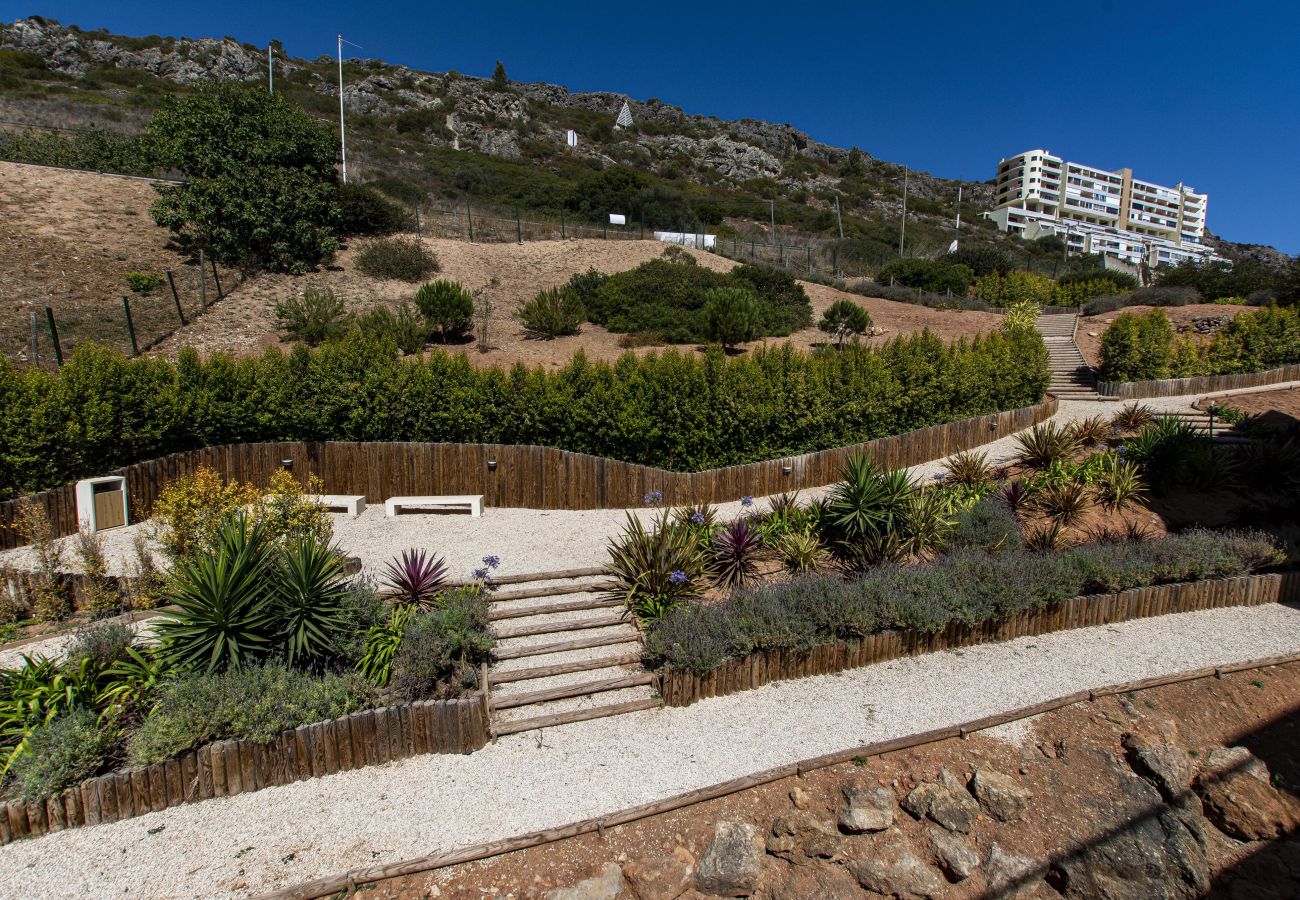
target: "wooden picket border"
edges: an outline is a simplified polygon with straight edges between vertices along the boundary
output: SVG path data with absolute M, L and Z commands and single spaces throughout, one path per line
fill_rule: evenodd
M 679 472 L 546 447 L 486 444 L 391 442 L 290 442 L 225 445 L 178 453 L 114 470 L 111 474 L 125 475 L 131 522 L 147 519 L 161 490 L 170 481 L 206 466 L 226 478 L 262 484 L 287 464 L 296 476 L 318 475 L 326 493 L 363 495 L 371 505 L 397 495 L 480 494 L 486 506 L 556 509 L 628 508 L 642 505 L 644 495 L 659 490 L 664 504 L 713 503 L 821 486 L 834 482 L 845 459 L 854 452 L 870 452 L 882 465 L 911 466 L 935 460 L 1035 425 L 1056 413 L 1058 400 L 1050 395 L 1036 405 L 946 423 L 849 446 L 698 472 Z M 32 495 L 44 508 L 57 536 L 77 532 L 75 485 L 70 484 Z M 23 542 L 12 526 L 18 501 L 0 501 L 0 550 L 18 546 Z
M 457 699 L 428 701 L 362 710 L 348 716 L 288 729 L 266 744 L 244 739 L 215 741 L 157 764 L 107 773 L 38 802 L 12 800 L 0 805 L 0 846 L 23 837 L 42 835 L 75 827 L 118 821 L 179 805 L 217 797 L 226 797 L 430 753 L 467 753 L 484 747 L 490 738 L 486 694 L 479 692 Z
M 1114 383 L 1098 381 L 1097 391 L 1103 396 L 1130 399 L 1179 396 L 1240 390 L 1262 386 L 1300 380 L 1300 364 L 1295 364 L 1258 372 L 1159 380 Z
M 686 706 L 700 700 L 753 689 L 774 681 L 828 674 L 920 654 L 1168 614 L 1232 606 L 1246 606 L 1300 600 L 1300 571 L 1286 572 L 1141 587 L 1115 593 L 1076 597 L 1039 611 L 1024 611 L 1001 621 L 972 626 L 954 623 L 935 633 L 906 629 L 887 630 L 855 641 L 841 641 L 804 650 L 766 649 L 728 661 L 706 674 L 666 666 L 659 670 L 660 692 L 666 706 Z

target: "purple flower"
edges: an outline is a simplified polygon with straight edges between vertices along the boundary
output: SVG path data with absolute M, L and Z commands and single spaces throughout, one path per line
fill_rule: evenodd
M 1119 445 L 1115 451 L 1118 454 L 1125 454 L 1127 449 L 1125 445 Z
M 490 578 L 490 573 L 488 569 L 484 567 L 480 567 L 472 570 L 472 577 L 476 580 L 486 580 Z
M 501 561 L 499 556 L 495 555 L 491 555 L 483 557 L 482 561 L 488 569 L 495 569 L 499 567 Z
M 746 495 L 741 498 L 740 502 L 742 506 L 747 508 L 752 506 L 754 502 L 754 498 L 750 495 Z
M 706 516 L 701 512 L 696 510 L 690 517 L 690 521 L 692 524 L 699 525 L 704 524 Z
M 945 477 L 945 474 L 941 472 L 937 472 L 932 475 L 932 479 L 936 481 L 943 481 Z
M 684 572 L 680 570 L 676 570 L 669 574 L 668 580 L 671 584 L 678 585 L 686 583 L 688 579 Z
M 662 501 L 663 495 L 661 491 L 657 490 L 653 490 L 643 496 L 643 504 L 647 506 L 656 505 Z

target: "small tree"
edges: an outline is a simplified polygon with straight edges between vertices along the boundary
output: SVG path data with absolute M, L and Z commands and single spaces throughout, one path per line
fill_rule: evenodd
M 851 301 L 842 299 L 833 303 L 818 324 L 819 329 L 831 336 L 841 349 L 848 337 L 865 334 L 871 329 L 873 322 L 868 312 L 862 307 Z
M 492 78 L 492 86 L 494 90 L 501 91 L 505 91 L 509 89 L 509 81 L 505 67 L 501 61 L 497 59 Z
M 415 304 L 437 334 L 439 340 L 444 343 L 462 339 L 471 329 L 474 310 L 474 302 L 472 294 L 456 281 L 439 280 L 424 284 L 415 294 Z
M 703 310 L 706 332 L 710 338 L 719 342 L 725 350 L 757 337 L 759 330 L 759 306 L 757 297 L 751 292 L 736 287 L 723 287 L 709 290 Z

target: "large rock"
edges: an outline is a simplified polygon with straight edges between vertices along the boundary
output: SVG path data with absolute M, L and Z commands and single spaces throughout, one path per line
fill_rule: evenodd
M 714 839 L 699 861 L 696 871 L 696 888 L 704 893 L 722 896 L 746 896 L 752 893 L 760 875 L 764 849 L 756 828 L 752 824 L 736 822 L 721 822 L 716 825 Z
M 674 900 L 686 891 L 691 885 L 695 870 L 695 857 L 685 848 L 677 845 L 669 855 L 648 861 L 639 861 L 626 864 L 623 868 L 626 879 L 640 900 Z
M 1207 769 L 1197 780 L 1196 789 L 1202 801 L 1206 817 L 1225 834 L 1240 840 L 1271 840 L 1283 836 L 1300 825 L 1300 801 L 1272 787 L 1265 765 L 1248 753 L 1237 752 L 1231 756 L 1220 755 L 1217 761 L 1224 767 Z
M 980 865 L 980 855 L 970 840 L 950 831 L 932 825 L 927 827 L 926 832 L 930 840 L 935 858 L 943 872 L 953 881 L 961 881 L 969 877 Z
M 862 892 L 857 883 L 844 866 L 833 865 L 821 865 L 800 867 L 790 870 L 790 875 L 785 881 L 771 888 L 767 896 L 774 900 L 861 900 Z
M 1035 872 L 1035 863 L 1028 858 L 1008 853 L 995 843 L 991 847 L 985 867 L 985 874 L 991 896 L 1002 898 L 1025 897 L 1030 896 L 1038 892 L 1041 886 L 1041 881 Z
M 1151 741 L 1140 735 L 1131 733 L 1125 735 L 1123 741 L 1130 764 L 1136 772 L 1151 781 L 1167 802 L 1174 801 L 1187 792 L 1191 784 L 1193 773 L 1193 768 L 1185 752 L 1170 744 Z
M 617 863 L 608 863 L 602 869 L 600 874 L 582 881 L 570 887 L 554 889 L 545 894 L 546 900 L 616 900 L 624 891 L 625 887 L 622 869 Z
M 850 833 L 862 833 L 882 831 L 892 827 L 896 802 L 892 789 L 884 787 L 869 788 L 858 785 L 848 785 L 843 788 L 845 806 L 838 819 L 839 828 Z
M 831 859 L 839 853 L 844 840 L 832 823 L 818 819 L 809 812 L 796 811 L 779 817 L 774 821 L 767 843 L 767 851 L 797 865 L 804 865 L 816 859 Z
M 1254 756 L 1249 749 L 1243 746 L 1234 746 L 1223 748 L 1216 748 L 1210 751 L 1205 764 L 1205 769 L 1214 771 L 1241 770 L 1266 783 L 1270 783 L 1270 776 L 1266 763 Z
M 908 793 L 902 803 L 904 808 L 918 818 L 928 818 L 950 830 L 969 833 L 979 815 L 979 805 L 952 774 L 943 769 L 939 783 L 920 783 Z
M 1209 866 L 1203 849 L 1187 826 L 1170 810 L 1158 806 L 1155 815 L 1138 813 L 1119 829 L 1059 860 L 1053 864 L 1050 880 L 1065 897 L 1080 900 L 1189 900 L 1203 895 L 1210 888 Z
M 863 888 L 883 894 L 909 898 L 930 898 L 938 896 L 947 885 L 938 871 L 914 854 L 896 830 L 885 837 L 873 839 L 867 848 L 863 857 L 850 864 L 850 871 Z
M 1018 820 L 1032 797 L 1031 793 L 1016 782 L 1013 778 L 986 766 L 977 768 L 972 778 L 970 787 L 979 803 L 995 818 L 1003 822 L 1012 822 Z

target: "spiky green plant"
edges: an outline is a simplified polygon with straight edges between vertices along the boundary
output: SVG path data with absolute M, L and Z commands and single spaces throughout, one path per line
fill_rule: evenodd
M 943 490 L 931 486 L 914 490 L 911 495 L 907 524 L 904 535 L 906 551 L 914 556 L 924 556 L 935 552 L 943 546 L 956 523 L 951 495 Z
M 147 712 L 154 694 L 162 682 L 173 670 L 169 655 L 156 645 L 141 647 L 126 647 L 125 656 L 116 661 L 104 671 L 97 702 L 104 709 L 107 717 L 134 719 Z
M 913 485 L 905 469 L 882 469 L 875 464 L 870 455 L 856 453 L 849 456 L 840 472 L 840 480 L 832 486 L 825 514 L 826 524 L 840 541 L 854 541 L 864 537 L 904 530 L 909 514 Z
M 1195 458 L 1206 451 L 1210 440 L 1198 431 L 1193 424 L 1179 417 L 1163 416 L 1144 427 L 1124 445 L 1124 456 L 1138 466 L 1155 494 L 1163 494 L 1177 485 L 1186 483 L 1191 477 Z
M 1091 492 L 1087 486 L 1076 481 L 1068 481 L 1048 486 L 1040 491 L 1036 498 L 1036 505 L 1057 524 L 1063 527 L 1069 527 L 1077 524 L 1093 505 L 1093 498 Z
M 710 571 L 719 586 L 728 589 L 739 587 L 754 578 L 757 573 L 757 557 L 762 545 L 762 538 L 759 532 L 743 519 L 738 519 L 722 529 L 715 535 L 710 552 Z
M 277 640 L 282 640 L 288 664 L 293 667 L 304 661 L 326 657 L 335 652 L 338 639 L 346 625 L 344 607 L 349 590 L 343 573 L 343 557 L 337 548 L 313 534 L 303 534 L 289 542 L 279 554 L 271 570 L 270 587 L 274 600 L 274 611 L 278 626 Z
M 1072 433 L 1052 420 L 1034 426 L 1026 432 L 1016 435 L 1016 443 L 1019 449 L 1017 461 L 1032 468 L 1040 469 L 1049 466 L 1052 462 L 1069 460 L 1076 451 L 1078 444 Z
M 54 660 L 43 657 L 34 658 L 24 654 L 22 667 L 0 670 L 0 746 L 8 751 L 0 768 L 0 777 L 4 776 L 19 757 L 26 752 L 32 730 L 79 706 L 89 705 L 94 700 L 95 680 L 90 658 L 82 658 L 78 666 L 68 669 L 61 668 Z
M 993 479 L 994 472 L 986 451 L 962 451 L 952 457 L 945 466 L 948 481 L 970 487 L 983 487 Z
M 391 677 L 393 660 L 400 646 L 408 624 L 415 610 L 414 605 L 399 605 L 392 608 L 387 622 L 368 628 L 365 639 L 365 649 L 356 667 L 358 672 L 371 683 L 379 687 L 387 685 Z
M 824 563 L 828 555 L 817 536 L 813 533 L 793 531 L 785 534 L 777 540 L 773 548 L 783 567 L 794 575 L 816 570 Z
M 1146 485 L 1136 464 L 1117 453 L 1099 454 L 1099 471 L 1093 482 L 1098 498 L 1103 504 L 1113 510 L 1118 510 L 1124 506 L 1140 499 L 1146 493 Z
M 1041 525 L 1026 531 L 1024 540 L 1026 550 L 1033 552 L 1056 552 L 1066 548 L 1068 543 L 1064 536 L 1062 525 L 1059 521 L 1055 521 L 1048 525 Z
M 699 596 L 705 586 L 704 560 L 698 537 L 688 529 L 672 527 L 666 515 L 659 515 L 649 528 L 636 516 L 629 512 L 622 534 L 610 541 L 607 568 L 612 581 L 606 593 L 608 598 L 621 600 L 641 619 L 651 618 L 677 603 Z
M 1111 424 L 1114 428 L 1126 433 L 1133 433 L 1154 421 L 1155 416 L 1148 406 L 1133 402 L 1124 406 L 1112 416 Z
M 1072 422 L 1068 427 L 1069 432 L 1073 437 L 1078 446 L 1087 447 L 1105 444 L 1113 434 L 1113 426 L 1100 416 L 1092 416 Z

